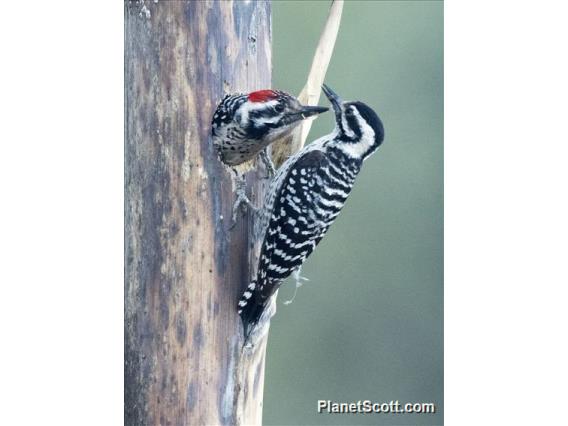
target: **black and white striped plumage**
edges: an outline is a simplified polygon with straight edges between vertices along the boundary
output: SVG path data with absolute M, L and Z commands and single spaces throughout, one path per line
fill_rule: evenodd
M 299 268 L 316 247 L 340 212 L 354 184 L 363 162 L 379 147 L 384 137 L 383 125 L 374 111 L 361 102 L 342 102 L 334 92 L 324 85 L 324 92 L 331 102 L 336 113 L 336 127 L 332 133 L 315 141 L 287 160 L 277 172 L 268 190 L 258 228 L 263 240 L 256 279 L 252 281 L 238 302 L 238 311 L 242 318 L 247 338 L 256 326 L 279 286 L 288 276 Z
M 232 167 L 237 167 L 241 173 L 250 169 L 256 156 L 269 145 L 279 139 L 291 133 L 294 128 L 307 118 L 328 110 L 328 108 L 315 106 L 304 106 L 294 97 L 282 91 L 276 90 L 262 90 L 244 94 L 238 94 L 226 95 L 218 105 L 212 120 L 212 140 L 222 162 Z

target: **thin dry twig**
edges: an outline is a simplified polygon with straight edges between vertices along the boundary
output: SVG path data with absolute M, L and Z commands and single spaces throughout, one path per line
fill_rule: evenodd
M 327 20 L 322 32 L 316 49 L 307 81 L 298 98 L 300 102 L 306 105 L 317 105 L 321 94 L 321 86 L 324 81 L 325 77 L 332 55 L 340 25 L 344 1 L 342 0 L 333 0 L 330 9 Z M 289 157 L 301 149 L 304 145 L 312 125 L 313 120 L 308 119 L 295 129 L 291 135 L 273 144 L 272 151 L 272 157 L 275 164 L 278 167 Z

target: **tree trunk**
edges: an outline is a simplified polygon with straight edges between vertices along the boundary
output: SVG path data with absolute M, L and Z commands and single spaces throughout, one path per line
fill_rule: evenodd
M 234 195 L 231 174 L 218 160 L 210 139 L 210 123 L 213 111 L 224 93 L 267 88 L 271 85 L 271 23 L 269 1 L 226 1 L 125 1 L 125 393 L 125 424 L 133 425 L 261 424 L 265 339 L 250 353 L 243 350 L 242 325 L 236 309 L 238 299 L 249 282 L 258 252 L 258 242 L 252 240 L 252 215 L 241 217 L 235 229 L 229 230 Z M 265 181 L 251 172 L 248 177 L 249 194 L 258 206 Z

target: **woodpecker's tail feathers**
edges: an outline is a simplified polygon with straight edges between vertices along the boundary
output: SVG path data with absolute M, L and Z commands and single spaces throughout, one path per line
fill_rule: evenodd
M 254 347 L 267 335 L 270 325 L 270 320 L 276 312 L 276 294 L 275 294 L 265 299 L 263 303 L 258 300 L 251 300 L 244 306 L 239 306 L 239 313 L 243 322 L 245 347 L 249 348 Z
M 263 297 L 261 293 L 257 288 L 257 282 L 253 280 L 241 297 L 238 303 L 238 313 L 241 317 L 243 323 L 245 340 L 248 344 L 254 346 L 256 342 L 260 340 L 267 332 L 269 327 L 271 317 L 276 313 L 276 305 L 275 301 L 277 290 L 271 295 Z
M 252 281 L 242 295 L 238 303 L 238 312 L 242 319 L 245 331 L 245 338 L 247 338 L 250 333 L 251 328 L 258 322 L 262 314 L 264 308 L 264 304 L 259 302 L 255 291 L 257 285 L 256 281 Z
M 258 325 L 265 309 L 265 305 L 255 303 L 251 303 L 246 306 L 243 309 L 240 313 L 243 324 L 245 340 L 248 340 L 250 336 L 253 331 Z

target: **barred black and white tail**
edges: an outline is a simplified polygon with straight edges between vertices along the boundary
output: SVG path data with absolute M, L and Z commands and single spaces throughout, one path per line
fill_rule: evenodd
M 249 302 L 251 298 L 256 287 L 256 282 L 254 281 L 249 284 L 246 290 L 241 297 L 238 303 L 238 314 L 243 318 L 243 322 L 245 317 L 249 317 L 250 306 Z
M 267 297 L 263 297 L 262 292 L 258 291 L 256 282 L 253 280 L 241 297 L 238 303 L 238 312 L 241 317 L 243 323 L 245 340 L 248 340 L 252 332 L 258 326 L 260 322 L 269 320 L 271 315 L 268 315 L 268 318 L 263 319 L 263 314 L 266 318 L 266 311 L 271 302 L 271 296 Z

